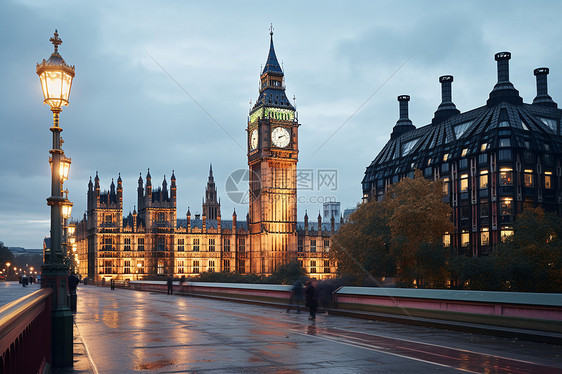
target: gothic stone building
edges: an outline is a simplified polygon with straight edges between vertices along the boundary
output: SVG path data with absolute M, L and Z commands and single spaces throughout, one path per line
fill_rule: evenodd
M 461 114 L 452 101 L 451 86 L 453 76 L 443 76 L 439 79 L 442 86 L 442 100 L 430 124 L 416 128 L 408 117 L 408 95 L 399 96 L 400 117 L 393 129 L 390 140 L 367 168 L 362 183 L 364 200 L 381 200 L 389 186 L 405 177 L 412 177 L 415 169 L 420 169 L 427 179 L 443 179 L 446 196 L 445 200 L 452 206 L 455 231 L 444 237 L 445 245 L 454 247 L 459 254 L 479 256 L 488 254 L 505 237 L 513 234 L 513 224 L 516 214 L 527 207 L 541 207 L 562 216 L 562 190 L 561 183 L 562 143 L 560 123 L 562 111 L 547 93 L 547 80 L 548 68 L 534 69 L 538 93 L 531 104 L 524 103 L 518 92 L 509 79 L 509 51 L 496 54 L 498 80 L 485 105 Z
M 186 218 L 177 218 L 176 196 L 177 190 L 175 173 L 171 175 L 169 188 L 165 176 L 161 186 L 153 190 L 150 170 L 145 181 L 139 176 L 138 185 L 138 209 L 123 218 L 123 190 L 121 176 L 117 180 L 117 188 L 112 180 L 109 191 L 101 192 L 98 174 L 89 184 L 87 211 L 82 221 L 76 224 L 76 242 L 80 274 L 96 279 L 142 279 L 149 275 L 194 276 L 207 271 L 221 271 L 242 273 L 271 274 L 276 268 L 292 259 L 297 259 L 312 277 L 319 279 L 332 277 L 336 271 L 335 263 L 329 260 L 330 238 L 339 227 L 340 216 L 323 223 L 320 214 L 316 223 L 309 223 L 307 213 L 303 222 L 297 223 L 296 165 L 298 160 L 298 123 L 295 109 L 286 97 L 283 71 L 276 57 L 271 33 L 271 38 L 268 59 L 261 75 L 259 97 L 250 112 L 247 128 L 250 201 L 248 214 L 245 221 L 239 221 L 234 211 L 231 220 L 223 220 L 211 166 L 201 214 L 192 218 L 188 207 Z

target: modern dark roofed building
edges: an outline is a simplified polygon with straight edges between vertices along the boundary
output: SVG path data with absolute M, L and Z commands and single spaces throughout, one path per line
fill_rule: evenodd
M 509 80 L 509 51 L 495 54 L 498 70 L 498 81 L 489 95 L 486 105 L 463 113 L 459 112 L 452 100 L 451 84 L 453 76 L 443 76 L 439 79 L 442 86 L 442 100 L 430 124 L 416 128 L 408 118 L 408 106 L 409 96 L 403 95 L 398 97 L 400 104 L 400 118 L 394 128 L 390 139 L 366 170 L 362 183 L 364 201 L 381 200 L 387 188 L 405 177 L 413 177 L 414 169 L 420 169 L 426 179 L 443 179 L 446 196 L 445 200 L 452 205 L 455 231 L 444 238 L 445 245 L 453 246 L 459 254 L 486 255 L 505 237 L 513 234 L 512 226 L 515 215 L 527 207 L 538 207 L 562 215 L 561 164 L 562 160 L 561 111 L 548 94 L 547 87 L 548 68 L 539 68 L 534 71 L 537 83 L 537 94 L 532 104 L 524 103 L 518 92 Z

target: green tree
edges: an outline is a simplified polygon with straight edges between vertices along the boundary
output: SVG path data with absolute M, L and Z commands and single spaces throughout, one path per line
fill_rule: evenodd
M 392 236 L 393 252 L 399 263 L 401 282 L 408 287 L 413 284 L 417 277 L 417 270 L 420 265 L 418 251 L 425 250 L 429 248 L 437 249 L 442 243 L 443 235 L 447 232 L 452 232 L 454 227 L 450 220 L 452 211 L 449 205 L 443 202 L 444 193 L 442 181 L 431 181 L 424 178 L 420 171 L 416 169 L 414 179 L 406 178 L 390 187 L 385 196 L 385 201 L 391 214 L 389 221 Z M 440 273 L 444 270 L 440 266 L 436 271 Z M 447 255 L 444 250 L 443 255 Z
M 15 264 L 14 256 L 12 252 L 2 243 L 4 242 L 0 242 L 0 269 L 4 269 L 5 266 L 6 268 L 6 263 L 8 262 L 12 264 Z
M 388 216 L 385 205 L 373 201 L 360 206 L 350 217 L 348 223 L 344 224 L 333 238 L 332 242 L 331 255 L 338 262 L 338 275 L 343 276 L 353 275 L 359 279 L 371 276 L 376 277 L 393 275 L 395 270 L 394 261 L 390 254 L 390 230 L 388 226 Z
M 293 284 L 295 280 L 306 277 L 306 270 L 301 266 L 297 260 L 293 260 L 276 268 L 272 274 L 268 277 L 271 283 L 278 284 Z
M 451 268 L 453 272 L 463 288 L 474 290 L 500 291 L 505 289 L 505 281 L 506 277 L 504 267 L 500 263 L 496 256 L 480 257 L 475 257 L 457 256 L 451 262 Z
M 500 267 L 504 268 L 505 276 L 505 289 L 515 291 L 538 292 L 562 292 L 562 219 L 554 213 L 546 213 L 542 208 L 528 208 L 518 215 L 514 223 L 514 235 L 498 246 L 496 256 Z
M 340 276 L 351 274 L 361 277 L 366 275 L 378 277 L 398 274 L 403 285 L 423 284 L 436 287 L 445 284 L 447 267 L 447 253 L 442 246 L 443 234 L 453 231 L 454 227 L 450 220 L 451 208 L 443 200 L 443 187 L 441 181 L 428 181 L 416 170 L 414 179 L 406 178 L 400 182 L 392 185 L 381 202 L 374 201 L 361 205 L 334 237 L 331 252 L 334 259 L 338 261 L 338 271 Z

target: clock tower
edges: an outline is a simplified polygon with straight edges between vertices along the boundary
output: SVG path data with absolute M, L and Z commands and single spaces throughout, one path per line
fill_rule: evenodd
M 255 273 L 270 274 L 279 266 L 296 257 L 297 245 L 296 223 L 297 215 L 297 192 L 296 183 L 298 152 L 298 121 L 295 108 L 289 101 L 285 93 L 284 73 L 276 57 L 273 42 L 273 27 L 270 31 L 270 46 L 268 58 L 260 77 L 259 97 L 250 111 L 247 130 L 248 134 L 248 162 L 250 174 L 249 183 L 250 200 L 249 204 L 250 262 L 250 271 Z

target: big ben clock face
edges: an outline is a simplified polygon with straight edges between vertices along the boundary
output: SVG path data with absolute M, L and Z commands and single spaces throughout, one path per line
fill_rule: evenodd
M 282 127 L 278 127 L 274 128 L 271 135 L 272 139 L 272 144 L 277 147 L 284 148 L 288 146 L 290 142 L 290 133 L 286 128 Z
M 251 150 L 253 150 L 257 148 L 258 144 L 258 131 L 259 130 L 255 129 L 251 132 L 250 142 L 250 146 Z

